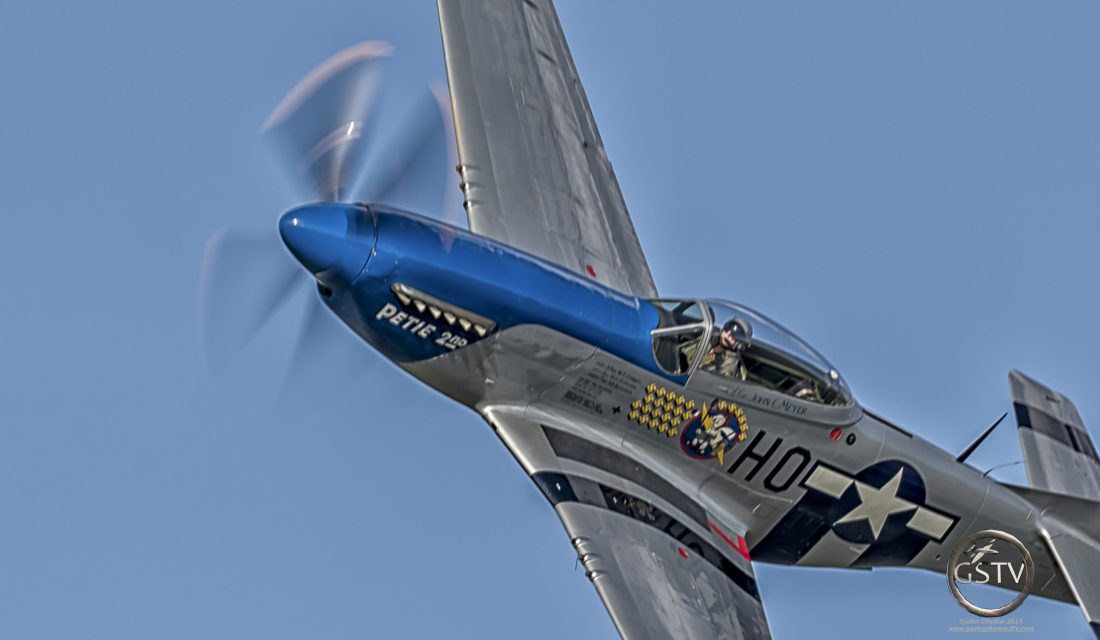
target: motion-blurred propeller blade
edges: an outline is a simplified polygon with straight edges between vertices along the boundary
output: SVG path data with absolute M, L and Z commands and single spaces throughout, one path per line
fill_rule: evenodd
M 387 146 L 371 159 L 362 193 L 364 202 L 379 202 L 414 211 L 436 214 L 442 211 L 447 187 L 453 183 L 449 160 L 454 142 L 450 109 L 444 90 L 435 89 L 426 92 L 408 114 Z
M 397 103 L 381 108 L 382 65 L 392 49 L 386 43 L 368 42 L 351 47 L 316 67 L 286 95 L 261 128 L 295 185 L 305 190 L 308 200 L 378 202 L 435 215 L 456 226 L 464 224 L 450 170 L 456 156 L 449 101 L 445 89 L 437 88 L 406 113 L 400 127 L 383 126 L 394 134 L 386 140 L 373 140 L 380 112 L 384 118 Z M 276 234 L 251 235 L 222 230 L 208 241 L 200 286 L 200 321 L 204 351 L 211 369 L 223 367 L 249 340 L 290 295 L 295 284 L 311 280 L 303 265 L 323 282 L 333 271 L 310 263 L 330 249 L 302 227 L 288 244 L 299 262 L 287 255 Z M 319 399 L 332 399 L 334 391 L 354 388 L 370 360 L 368 347 L 325 307 L 312 290 L 284 387 L 283 407 L 316 408 Z
M 214 371 L 221 371 L 247 343 L 290 295 L 295 287 L 306 280 L 302 271 L 287 254 L 274 233 L 251 233 L 222 229 L 214 234 L 207 242 L 200 271 L 199 300 L 200 335 L 207 366 Z
M 354 46 L 326 60 L 295 86 L 274 110 L 262 127 L 262 132 L 271 142 L 292 179 L 304 188 L 311 200 L 338 201 L 347 197 L 362 169 L 370 143 L 373 120 L 370 116 L 377 102 L 382 75 L 382 62 L 392 49 L 387 43 L 365 42 Z
M 305 318 L 301 326 L 283 388 L 281 406 L 307 410 L 314 409 L 322 402 L 330 402 L 339 398 L 342 394 L 355 389 L 357 383 L 365 373 L 371 360 L 371 355 L 367 346 L 356 336 L 318 300 L 316 292 L 310 292 Z

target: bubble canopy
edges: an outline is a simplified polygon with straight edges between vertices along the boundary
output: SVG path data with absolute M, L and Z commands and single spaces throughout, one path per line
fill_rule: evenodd
M 751 342 L 753 350 L 764 349 L 791 360 L 807 370 L 824 383 L 840 392 L 843 396 L 850 398 L 848 387 L 836 369 L 818 352 L 802 339 L 778 323 L 758 311 L 732 301 L 714 299 L 705 301 L 713 319 L 716 334 L 725 323 L 734 318 L 740 318 L 748 321 L 752 328 Z
M 649 301 L 657 312 L 658 324 L 651 330 L 654 359 L 662 370 L 674 375 L 688 375 L 701 382 L 708 377 L 718 376 L 764 387 L 800 400 L 819 404 L 846 406 L 855 403 L 848 388 L 835 368 L 819 353 L 800 338 L 770 318 L 746 306 L 726 300 L 656 299 Z M 722 330 L 734 320 L 736 326 L 728 334 Z
M 707 300 L 706 304 L 710 307 L 714 320 L 715 327 L 720 328 L 727 321 L 736 317 L 747 319 L 751 325 L 753 330 L 752 339 L 753 343 L 760 343 L 781 352 L 817 369 L 822 374 L 834 369 L 823 356 L 795 334 L 763 314 L 748 307 L 726 300 Z

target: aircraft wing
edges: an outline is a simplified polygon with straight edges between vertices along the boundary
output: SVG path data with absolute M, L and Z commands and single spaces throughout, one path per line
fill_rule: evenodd
M 653 473 L 615 450 L 570 434 L 567 425 L 549 426 L 523 416 L 522 409 L 499 408 L 483 410 L 486 418 L 545 495 L 561 519 L 580 560 L 624 640 L 769 639 L 769 629 L 742 534 L 714 523 L 703 508 Z
M 551 0 L 437 0 L 457 139 L 460 178 L 471 231 L 506 243 L 627 293 L 655 298 L 656 289 L 614 173 L 609 162 Z

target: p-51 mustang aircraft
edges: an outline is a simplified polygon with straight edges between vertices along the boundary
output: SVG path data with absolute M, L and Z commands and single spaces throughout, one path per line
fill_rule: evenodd
M 943 574 L 953 549 L 973 532 L 994 529 L 1016 536 L 1034 556 L 1034 594 L 1077 604 L 1100 637 L 1100 458 L 1071 401 L 1017 371 L 1009 376 L 1030 487 L 1005 486 L 964 463 L 972 449 L 955 456 L 863 409 L 837 370 L 810 346 L 762 313 L 728 300 L 664 298 L 657 292 L 550 0 L 438 0 L 454 130 L 444 101 L 397 162 L 368 162 L 384 45 L 367 42 L 335 56 L 302 80 L 264 125 L 316 202 L 289 210 L 278 222 L 283 243 L 314 280 L 319 301 L 365 342 L 416 378 L 481 415 L 555 508 L 592 583 L 624 638 L 770 638 L 752 561 L 811 567 L 913 567 Z M 239 279 L 257 244 L 222 233 L 209 244 L 203 283 L 204 330 L 212 353 L 245 335 L 271 311 L 300 270 L 282 254 L 255 263 L 256 284 Z M 400 191 L 433 194 L 434 168 L 455 142 L 468 229 L 359 198 L 382 203 Z M 1022 587 L 1005 575 L 999 586 L 1018 590 Z

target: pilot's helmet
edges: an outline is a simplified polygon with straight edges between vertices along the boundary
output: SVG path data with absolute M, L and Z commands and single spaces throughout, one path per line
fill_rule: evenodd
M 723 325 L 722 332 L 731 334 L 738 344 L 747 347 L 751 343 L 752 333 L 752 329 L 751 325 L 746 319 L 735 317 L 729 320 Z

